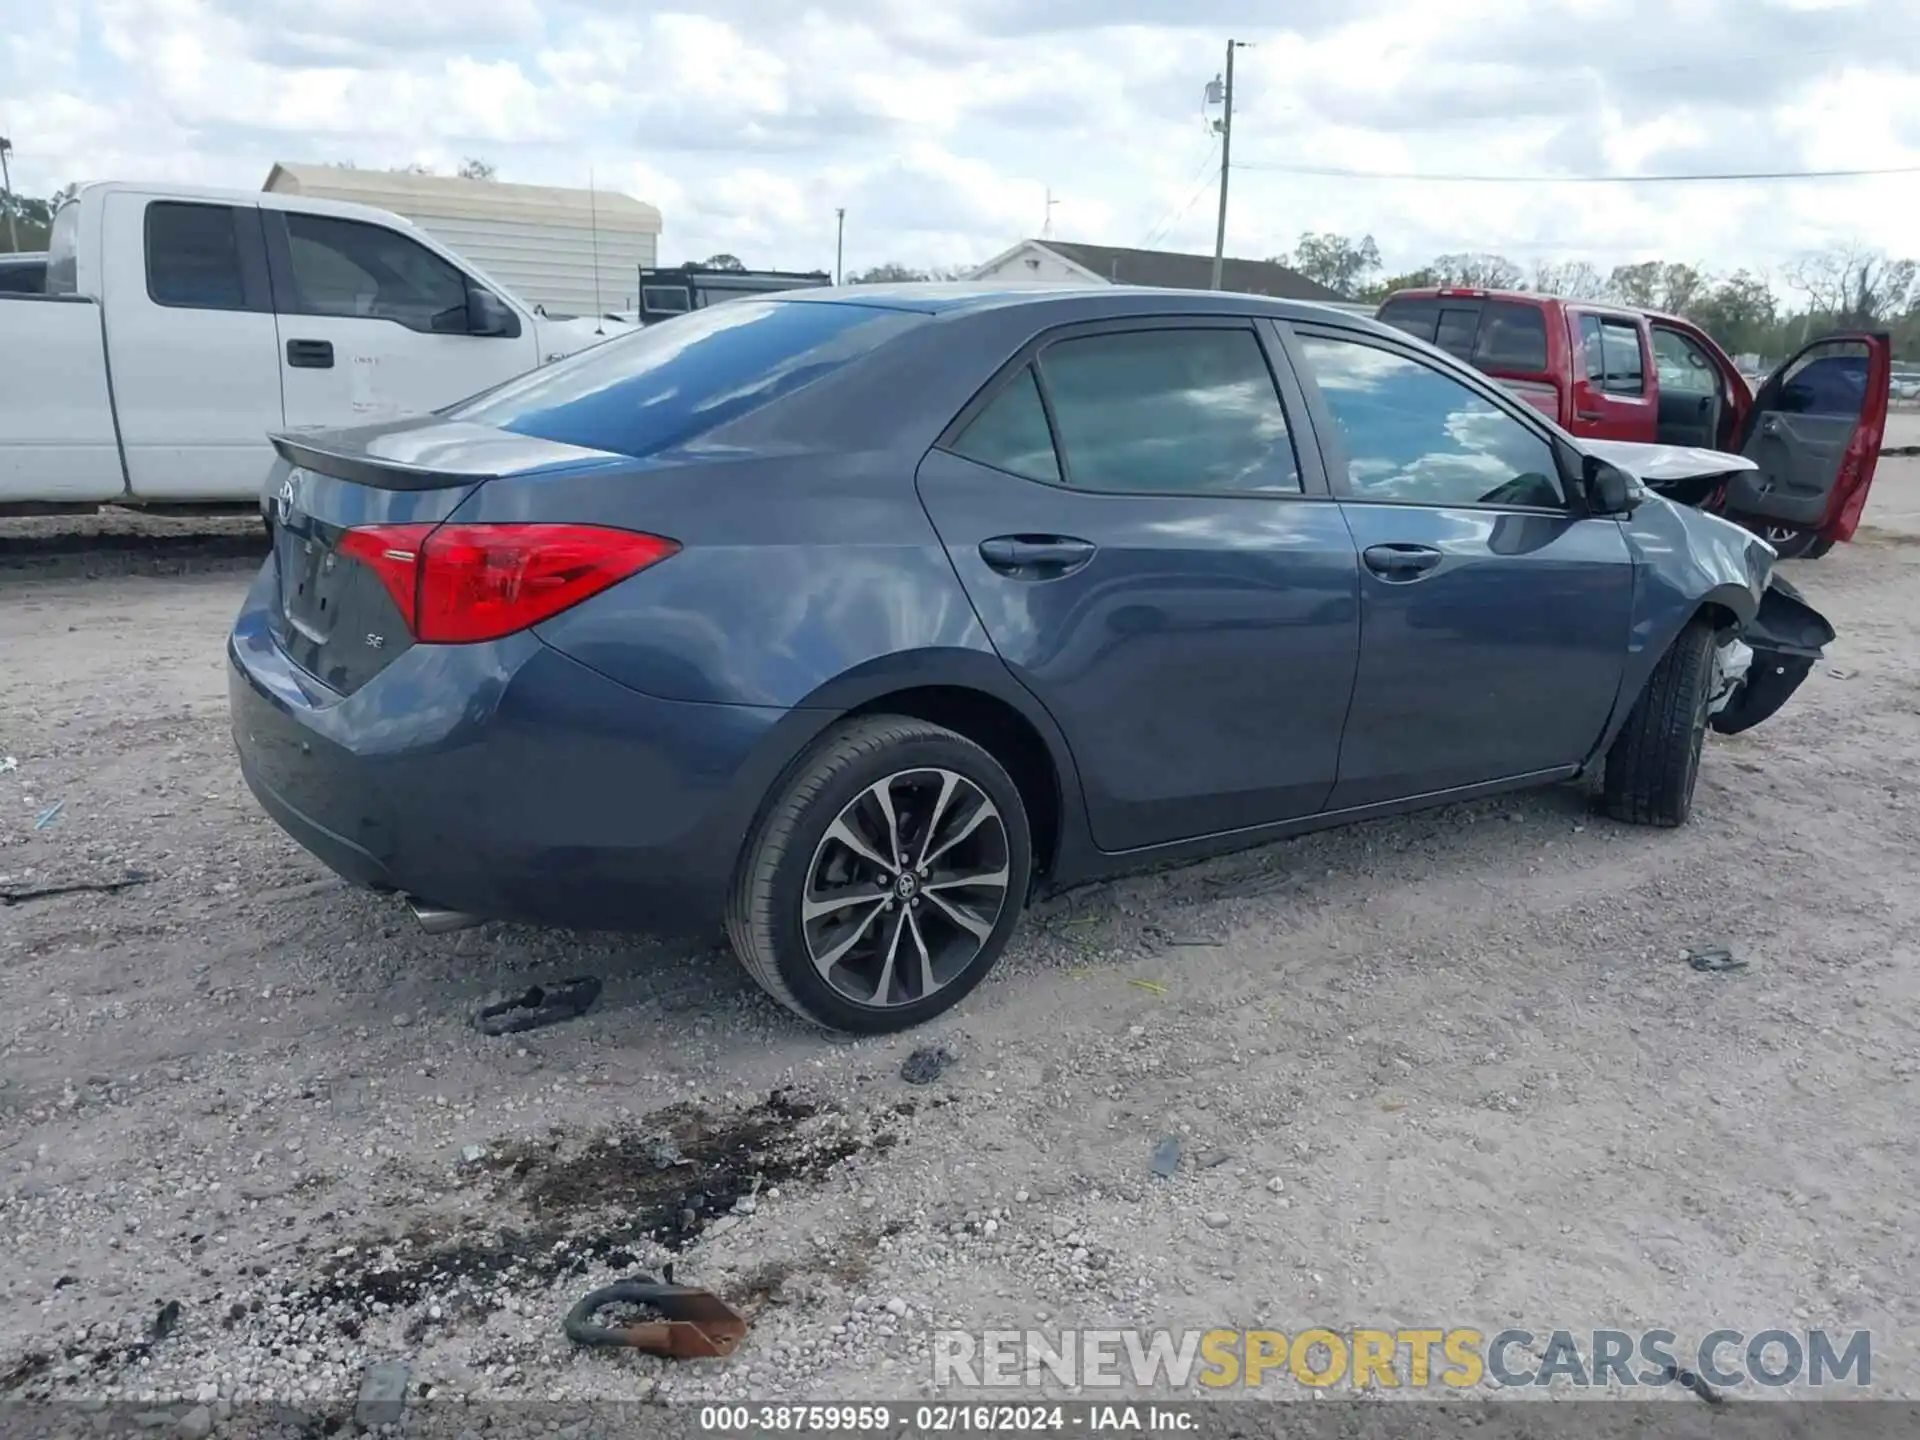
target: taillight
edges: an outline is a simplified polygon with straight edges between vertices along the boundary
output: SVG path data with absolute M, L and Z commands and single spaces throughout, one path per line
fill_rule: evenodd
M 414 639 L 423 643 L 470 643 L 495 639 L 536 625 L 678 551 L 678 542 L 649 534 L 589 525 L 526 523 L 478 523 L 474 524 L 405 524 L 355 528 L 344 533 L 338 549 L 371 568 L 387 589 Z
M 338 542 L 338 550 L 371 569 L 383 583 L 401 614 L 409 633 L 416 634 L 416 610 L 420 553 L 427 537 L 435 527 L 431 522 L 358 528 L 346 531 Z

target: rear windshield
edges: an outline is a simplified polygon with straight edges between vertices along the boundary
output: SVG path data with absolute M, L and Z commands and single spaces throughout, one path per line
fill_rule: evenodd
M 1537 305 L 1496 300 L 1482 301 L 1471 298 L 1407 298 L 1386 301 L 1377 314 L 1379 320 L 1440 348 L 1478 368 L 1500 371 L 1544 372 L 1548 367 L 1547 332 L 1543 310 Z
M 654 454 L 800 389 L 868 353 L 926 318 L 922 315 L 846 303 L 734 301 L 678 315 L 513 380 L 445 412 L 452 417 L 556 442 L 634 456 Z

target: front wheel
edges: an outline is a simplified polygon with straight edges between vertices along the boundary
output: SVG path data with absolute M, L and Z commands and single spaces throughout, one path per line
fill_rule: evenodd
M 1756 530 L 1775 550 L 1781 559 L 1817 558 L 1831 548 L 1830 542 L 1823 542 L 1817 531 L 1776 523 L 1755 524 Z
M 1656 667 L 1605 758 L 1603 800 L 1606 812 L 1616 820 L 1660 827 L 1677 827 L 1689 818 L 1708 718 L 1707 712 L 1713 676 L 1714 630 L 1708 621 L 1697 617 L 1681 632 Z
M 983 748 L 950 730 L 909 717 L 873 716 L 847 722 L 824 735 L 798 764 L 757 827 L 742 856 L 726 921 L 731 944 L 751 977 L 776 1000 L 817 1025 L 871 1034 L 909 1028 L 947 1010 L 980 982 L 1002 953 L 1020 916 L 1031 872 L 1030 830 L 1020 793 L 1002 766 Z

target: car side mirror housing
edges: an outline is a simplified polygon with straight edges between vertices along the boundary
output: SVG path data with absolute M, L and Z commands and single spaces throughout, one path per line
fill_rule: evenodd
M 482 337 L 517 338 L 521 332 L 519 317 L 514 310 L 488 289 L 471 283 L 468 288 L 467 314 L 469 335 Z
M 1582 460 L 1583 487 L 1590 513 L 1601 516 L 1623 516 L 1629 514 L 1637 507 L 1643 489 L 1626 471 L 1595 456 L 1587 455 Z

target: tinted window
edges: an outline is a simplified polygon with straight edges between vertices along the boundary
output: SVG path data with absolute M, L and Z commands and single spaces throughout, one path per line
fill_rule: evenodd
M 1381 307 L 1376 318 L 1417 338 L 1430 343 L 1434 341 L 1439 313 L 1439 301 L 1431 299 L 1401 299 L 1389 301 Z
M 1249 329 L 1146 330 L 1093 336 L 1054 343 L 1042 353 L 1040 367 L 1052 409 L 1068 483 L 1080 489 L 1127 492 L 1297 492 L 1302 488 L 1285 418 L 1259 342 Z
M 294 313 L 389 320 L 424 333 L 468 333 L 466 277 L 457 268 L 409 238 L 383 226 L 289 211 L 285 217 L 293 273 Z
M 688 290 L 683 286 L 643 286 L 642 291 L 642 306 L 649 310 L 659 312 L 683 313 L 691 308 Z
M 145 220 L 145 247 L 149 294 L 156 304 L 173 307 L 234 310 L 246 308 L 237 224 L 239 211 L 230 206 L 161 202 L 148 205 Z
M 1032 368 L 1028 365 L 969 424 L 952 448 L 957 453 L 983 464 L 1029 478 L 1058 483 L 1060 476 L 1053 440 Z
M 1817 351 L 1797 363 L 1787 374 L 1775 409 L 1786 413 L 1857 418 L 1864 408 L 1869 372 L 1869 358 L 1866 348 L 1855 343 Z
M 0 260 L 0 293 L 39 295 L 44 293 L 46 265 L 44 261 L 16 261 L 9 258 Z
M 1434 342 L 1438 347 L 1462 360 L 1470 360 L 1479 322 L 1480 308 L 1476 305 L 1468 307 L 1448 307 L 1440 311 Z
M 740 301 L 678 316 L 597 345 L 550 366 L 530 372 L 447 412 L 450 416 L 559 442 L 628 455 L 650 455 L 791 393 L 855 360 L 924 320 L 924 316 L 849 304 Z
M 1585 374 L 1607 393 L 1644 394 L 1644 371 L 1638 326 L 1634 322 L 1584 314 L 1581 318 L 1582 351 Z
M 1652 342 L 1659 385 L 1664 390 L 1694 394 L 1719 395 L 1721 388 L 1720 372 L 1702 349 L 1688 337 L 1676 331 L 1656 327 L 1652 331 Z
M 1543 311 L 1537 306 L 1504 302 L 1489 302 L 1483 310 L 1471 361 L 1478 367 L 1539 372 L 1547 370 L 1547 335 Z
M 1354 499 L 1442 505 L 1496 504 L 1557 507 L 1564 502 L 1552 448 L 1545 439 L 1458 381 L 1421 362 L 1359 342 L 1303 336 L 1301 350 L 1336 427 L 1347 459 L 1346 482 Z

